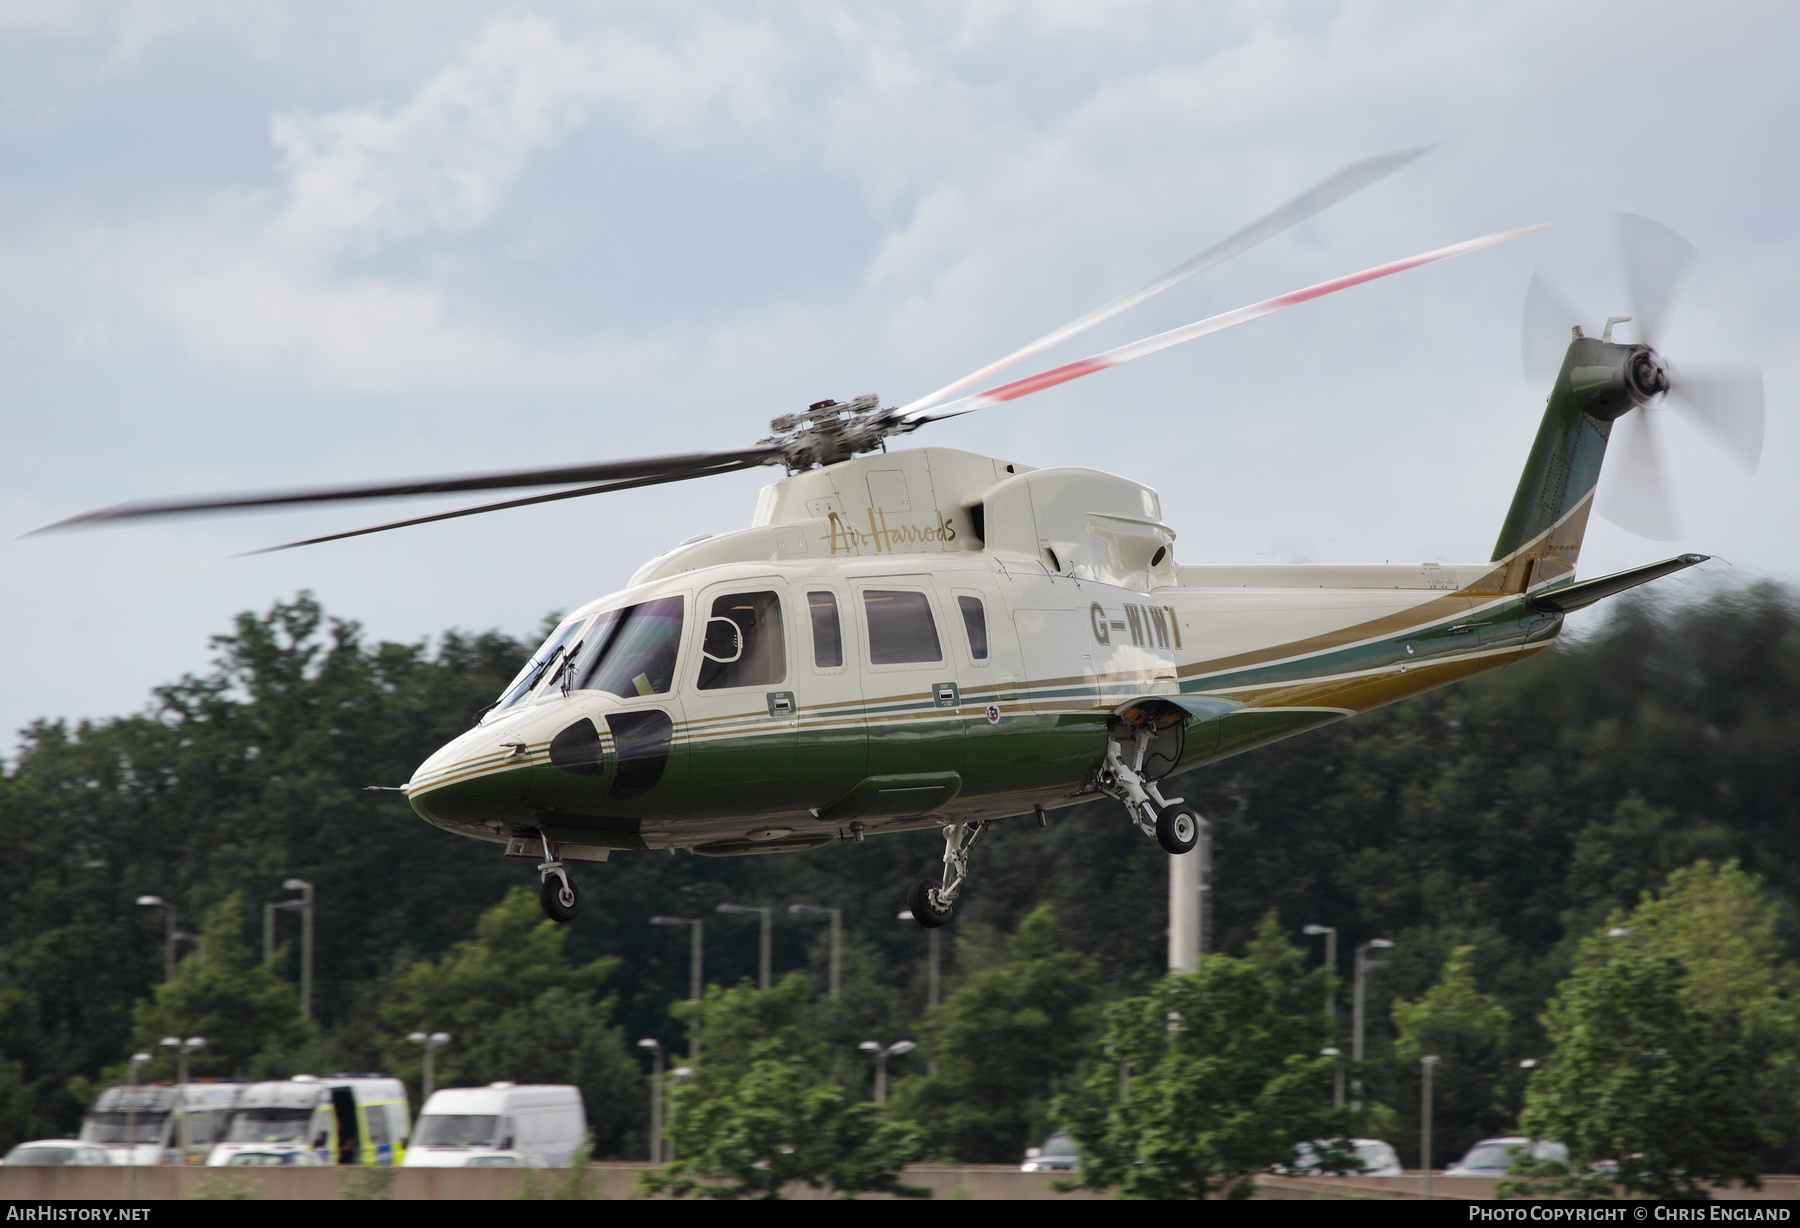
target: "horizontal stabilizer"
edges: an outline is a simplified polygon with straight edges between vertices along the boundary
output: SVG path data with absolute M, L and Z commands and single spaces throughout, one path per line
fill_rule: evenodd
M 1686 554 L 1665 561 L 1545 591 L 1532 597 L 1529 604 L 1534 608 L 1555 613 L 1565 613 L 1584 608 L 1606 598 L 1708 560 L 1710 556 Z

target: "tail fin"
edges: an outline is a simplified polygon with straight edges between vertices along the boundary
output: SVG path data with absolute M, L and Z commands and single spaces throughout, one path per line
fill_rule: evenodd
M 1648 348 L 1583 337 L 1578 326 L 1549 395 L 1545 414 L 1491 559 L 1504 567 L 1500 591 L 1520 592 L 1571 573 L 1575 569 L 1613 421 L 1652 397 L 1656 389 L 1644 389 L 1632 359 Z

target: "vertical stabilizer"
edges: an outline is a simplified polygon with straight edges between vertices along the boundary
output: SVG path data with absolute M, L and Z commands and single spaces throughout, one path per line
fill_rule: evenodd
M 1648 400 L 1655 390 L 1640 388 L 1632 360 L 1647 347 L 1620 344 L 1582 336 L 1578 327 L 1547 400 L 1544 417 L 1492 556 L 1495 563 L 1504 565 L 1503 591 L 1518 592 L 1570 574 L 1575 568 L 1613 422 L 1621 415 Z

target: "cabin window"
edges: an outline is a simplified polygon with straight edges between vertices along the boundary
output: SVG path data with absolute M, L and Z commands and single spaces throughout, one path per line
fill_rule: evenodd
M 813 644 L 814 668 L 825 669 L 841 668 L 844 663 L 842 632 L 836 595 L 829 591 L 810 591 L 807 595 Z
M 547 673 L 561 666 L 566 653 L 586 622 L 586 618 L 576 618 L 565 623 L 554 632 L 509 685 L 494 706 L 494 712 L 503 711 L 517 704 L 529 695 Z
M 664 693 L 672 687 L 683 624 L 683 598 L 676 596 L 647 602 L 602 614 L 584 640 L 584 647 L 572 668 L 573 688 L 601 691 L 625 698 Z
M 869 637 L 870 661 L 875 665 L 937 662 L 942 660 L 941 646 L 927 598 L 924 593 L 916 591 L 867 589 L 863 594 Z
M 967 635 L 970 653 L 974 661 L 985 661 L 988 657 L 987 627 L 984 604 L 978 596 L 958 595 L 957 600 Z
M 701 690 L 778 684 L 786 678 L 785 648 L 781 609 L 777 593 L 767 591 L 720 596 L 715 600 L 704 631 L 698 685 Z

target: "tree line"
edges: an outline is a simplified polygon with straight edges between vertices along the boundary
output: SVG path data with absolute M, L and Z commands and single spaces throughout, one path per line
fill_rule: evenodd
M 457 1039 L 437 1056 L 439 1085 L 506 1077 L 578 1082 L 586 1090 L 598 1155 L 644 1155 L 647 1127 L 646 1036 L 680 1056 L 696 1010 L 706 1034 L 738 1032 L 737 1048 L 711 1050 L 676 1098 L 722 1105 L 756 1072 L 765 1096 L 790 1076 L 765 1064 L 797 1061 L 849 1111 L 871 1095 L 864 1041 L 917 1040 L 919 1050 L 894 1060 L 886 1121 L 915 1129 L 918 1155 L 1009 1162 L 1057 1126 L 1074 1131 L 1101 1171 L 1155 1190 L 1230 1189 L 1253 1146 L 1198 1122 L 1157 1121 L 1150 1100 L 1196 1105 L 1231 1081 L 1300 1129 L 1375 1132 L 1416 1162 L 1419 1056 L 1436 1054 L 1438 1158 L 1525 1121 L 1577 1144 L 1577 1126 L 1555 1109 L 1592 1091 L 1571 1069 L 1645 1079 L 1643 1052 L 1698 1071 L 1682 1105 L 1748 1105 L 1715 1133 L 1743 1171 L 1800 1168 L 1792 1068 L 1800 1038 L 1791 1010 L 1800 870 L 1793 813 L 1800 759 L 1800 617 L 1792 591 L 1765 584 L 1713 590 L 1680 603 L 1626 602 L 1535 660 L 1231 761 L 1182 782 L 1215 829 L 1214 951 L 1195 978 L 1165 978 L 1166 858 L 1105 802 L 996 828 L 977 852 L 974 883 L 944 944 L 945 1001 L 927 1010 L 924 933 L 895 919 L 907 885 L 938 858 L 933 833 L 893 836 L 787 857 L 716 860 L 643 853 L 582 870 L 584 915 L 568 930 L 539 924 L 529 865 L 424 826 L 385 785 L 398 784 L 501 690 L 531 646 L 499 633 L 449 633 L 433 644 L 375 643 L 304 595 L 235 620 L 209 670 L 158 688 L 142 713 L 99 722 L 33 724 L 0 784 L 0 1142 L 70 1131 L 92 1091 L 156 1034 L 218 1034 L 195 1071 L 246 1076 L 386 1068 L 418 1082 L 414 1029 L 451 1031 Z M 1347 1015 L 1323 1010 L 1350 974 L 1350 950 L 1373 937 L 1394 942 L 1370 976 L 1365 1116 L 1328 1120 L 1331 1044 L 1348 1051 Z M 296 930 L 285 912 L 273 965 L 260 958 L 260 909 L 290 876 L 316 884 L 314 1018 L 298 1016 Z M 756 922 L 714 912 L 723 902 L 776 906 L 776 987 L 756 991 Z M 706 919 L 707 1002 L 688 1008 L 686 932 L 648 924 L 657 913 Z M 786 916 L 794 902 L 844 908 L 843 993 L 827 998 L 825 925 Z M 175 979 L 163 984 L 163 916 L 134 902 L 147 893 L 169 900 L 205 945 L 187 944 Z M 1578 1146 L 1644 1156 L 1669 1146 L 1622 1127 Z M 1307 923 L 1337 927 L 1341 967 L 1325 970 Z M 1165 1172 L 1132 1149 L 1176 1136 L 1190 1139 Z M 1605 1033 L 1617 1052 L 1567 1062 L 1571 1037 Z M 1240 1032 L 1272 1037 L 1266 1051 L 1227 1053 Z M 1618 1005 L 1656 987 L 1655 1009 Z

